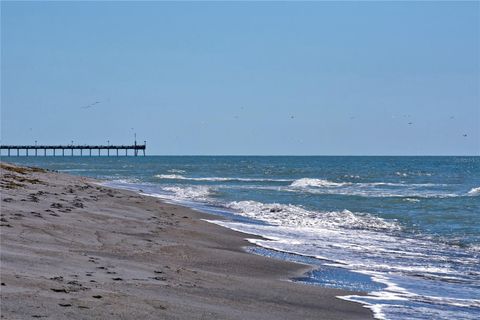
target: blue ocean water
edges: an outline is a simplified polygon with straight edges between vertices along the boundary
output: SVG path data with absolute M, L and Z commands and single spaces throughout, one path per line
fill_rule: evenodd
M 34 165 L 69 173 L 104 179 L 107 185 L 135 190 L 211 213 L 228 216 L 230 221 L 211 221 L 232 229 L 264 236 L 264 240 L 250 240 L 261 247 L 250 247 L 251 252 L 277 258 L 308 263 L 317 267 L 310 274 L 295 280 L 317 285 L 362 291 L 368 295 L 354 295 L 340 298 L 359 302 L 370 307 L 378 318 L 395 319 L 478 319 L 480 315 L 480 157 L 296 157 L 148 156 L 144 157 L 36 157 L 3 158 L 8 161 L 24 165 Z

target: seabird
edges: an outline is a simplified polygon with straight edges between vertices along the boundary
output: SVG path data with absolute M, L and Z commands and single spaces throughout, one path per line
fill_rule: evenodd
M 100 101 L 95 101 L 95 102 L 85 106 L 84 106 L 80 108 L 87 109 L 92 107 L 95 106 L 95 105 L 100 103 Z

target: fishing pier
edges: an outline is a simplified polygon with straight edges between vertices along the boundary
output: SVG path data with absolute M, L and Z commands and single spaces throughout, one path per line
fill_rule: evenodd
M 136 142 L 132 145 L 65 145 L 0 145 L 0 155 L 5 156 L 72 156 L 138 156 L 141 151 L 145 157 L 146 143 L 142 144 L 137 144 Z M 92 155 L 92 150 L 94 151 Z

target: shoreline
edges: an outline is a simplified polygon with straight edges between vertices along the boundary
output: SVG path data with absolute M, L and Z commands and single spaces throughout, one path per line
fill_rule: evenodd
M 22 168 L 2 162 L 1 227 L 1 282 L 2 318 L 88 319 L 92 318 L 203 319 L 373 319 L 371 310 L 359 303 L 346 301 L 336 297 L 362 293 L 299 283 L 289 280 L 311 270 L 311 266 L 274 259 L 249 253 L 243 248 L 254 245 L 246 240 L 259 237 L 239 232 L 203 220 L 221 220 L 225 218 L 163 201 L 157 198 L 122 189 L 100 186 L 96 180 L 38 169 Z

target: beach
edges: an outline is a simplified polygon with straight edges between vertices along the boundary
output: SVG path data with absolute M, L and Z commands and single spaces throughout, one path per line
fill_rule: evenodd
M 342 300 L 336 297 L 359 293 L 298 283 L 288 280 L 303 275 L 311 266 L 273 259 L 245 252 L 243 248 L 252 244 L 245 240 L 254 236 L 230 230 L 205 221 L 214 217 L 188 208 L 166 203 L 157 198 L 141 195 L 133 191 L 121 190 L 101 186 L 97 180 L 33 168 L 20 167 L 2 163 L 1 176 L 1 318 L 6 319 L 44 318 L 49 319 L 367 319 L 372 318 L 371 311 L 359 304 Z M 214 220 L 223 219 L 215 215 Z

